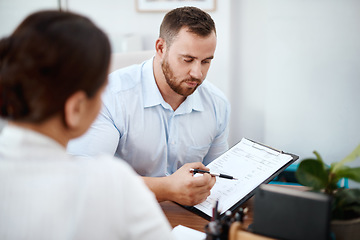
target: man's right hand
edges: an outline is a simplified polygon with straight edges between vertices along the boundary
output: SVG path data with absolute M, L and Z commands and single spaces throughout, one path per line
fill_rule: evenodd
M 210 194 L 210 189 L 214 186 L 216 179 L 209 174 L 204 174 L 194 178 L 193 173 L 190 172 L 190 168 L 206 170 L 208 171 L 209 169 L 199 162 L 193 163 L 188 163 L 184 165 L 171 175 L 167 177 L 157 178 L 148 177 L 144 177 L 144 180 L 148 186 L 154 193 L 156 197 L 159 202 L 168 200 L 176 202 L 180 204 L 188 206 L 192 206 L 200 203 L 206 200 L 206 199 Z

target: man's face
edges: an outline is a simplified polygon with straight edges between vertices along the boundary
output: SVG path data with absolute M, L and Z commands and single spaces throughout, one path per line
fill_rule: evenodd
M 201 85 L 205 78 L 209 69 L 211 61 L 213 58 L 216 46 L 216 36 L 214 32 L 205 38 L 186 31 L 187 29 L 183 27 L 173 41 L 171 46 L 167 48 L 162 63 L 162 70 L 167 83 L 171 88 L 176 93 L 186 97 L 193 93 L 199 85 Z

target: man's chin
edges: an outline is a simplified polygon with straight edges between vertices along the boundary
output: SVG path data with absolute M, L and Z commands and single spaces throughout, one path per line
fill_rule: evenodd
M 197 88 L 197 86 L 194 88 L 188 88 L 188 89 L 181 92 L 180 95 L 184 96 L 185 97 L 186 97 L 194 93 Z

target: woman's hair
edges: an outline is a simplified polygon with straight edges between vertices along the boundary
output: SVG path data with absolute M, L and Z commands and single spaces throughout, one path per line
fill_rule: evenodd
M 180 7 L 172 10 L 166 14 L 161 24 L 159 37 L 163 38 L 168 46 L 170 46 L 180 30 L 184 27 L 188 28 L 188 32 L 189 31 L 199 36 L 204 37 L 209 36 L 212 32 L 216 32 L 215 24 L 213 20 L 209 14 L 196 7 Z
M 106 35 L 87 18 L 73 13 L 56 11 L 42 11 L 30 15 L 23 21 L 9 37 L 0 40 L 0 116 L 6 119 L 24 122 L 39 123 L 59 113 L 63 113 L 64 105 L 67 99 L 74 93 L 78 91 L 84 91 L 90 98 L 95 95 L 100 88 L 107 80 L 108 69 L 111 51 L 109 41 Z

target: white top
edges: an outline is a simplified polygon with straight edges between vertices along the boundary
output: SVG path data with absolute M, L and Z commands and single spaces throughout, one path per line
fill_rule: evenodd
M 36 132 L 12 126 L 6 126 L 0 136 L 0 239 L 34 239 L 38 240 L 69 239 L 104 239 L 108 240 L 115 239 L 172 239 L 170 226 L 166 219 L 153 194 L 128 165 L 121 160 L 103 156 L 95 159 L 68 156 L 64 148 L 53 140 Z
M 105 153 L 117 156 L 128 162 L 139 175 L 153 177 L 170 175 L 187 162 L 202 162 L 206 165 L 225 152 L 228 148 L 228 127 L 230 112 L 230 105 L 224 94 L 210 82 L 205 81 L 174 111 L 171 107 L 163 98 L 156 84 L 153 71 L 153 58 L 141 64 L 117 70 L 109 75 L 109 84 L 103 96 L 104 105 L 99 116 L 88 132 L 80 138 L 70 141 L 68 148 L 69 153 L 76 155 L 91 156 Z

